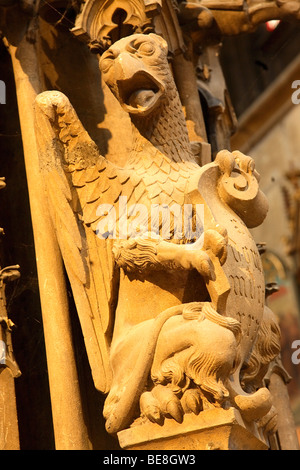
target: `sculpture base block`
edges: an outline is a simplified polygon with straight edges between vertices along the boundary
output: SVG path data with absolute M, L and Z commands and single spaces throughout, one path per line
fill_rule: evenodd
M 149 422 L 131 427 L 118 433 L 119 443 L 122 448 L 128 450 L 266 450 L 270 447 L 256 433 L 248 430 L 238 410 L 231 408 L 227 410 L 214 408 L 216 409 L 202 411 L 198 416 L 191 414 L 186 414 L 182 423 L 178 423 L 170 419 L 166 419 L 163 426 Z

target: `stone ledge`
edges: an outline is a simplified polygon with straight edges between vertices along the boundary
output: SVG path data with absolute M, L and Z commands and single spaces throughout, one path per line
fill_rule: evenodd
M 119 442 L 121 447 L 128 450 L 268 450 L 268 445 L 246 427 L 240 414 L 236 409 L 232 408 L 227 410 L 214 408 L 216 409 L 206 410 L 202 412 L 197 416 L 193 414 L 186 414 L 182 424 L 178 423 L 170 419 L 166 419 L 163 426 L 149 422 L 144 424 L 134 426 L 118 433 Z

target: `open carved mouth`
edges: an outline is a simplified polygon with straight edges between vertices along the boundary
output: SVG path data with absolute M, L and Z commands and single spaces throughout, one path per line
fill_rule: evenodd
M 118 88 L 120 101 L 123 108 L 130 114 L 136 114 L 144 116 L 151 112 L 161 100 L 164 94 L 164 88 L 162 84 L 151 75 L 144 71 L 138 71 L 131 78 L 118 81 Z

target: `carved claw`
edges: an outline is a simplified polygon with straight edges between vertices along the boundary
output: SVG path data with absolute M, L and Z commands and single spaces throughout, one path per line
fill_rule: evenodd
M 163 417 L 160 409 L 158 400 L 153 396 L 151 392 L 145 392 L 141 395 L 140 400 L 140 404 L 141 414 L 147 417 L 150 421 L 155 423 L 162 424 L 163 422 Z
M 228 242 L 227 231 L 220 227 L 220 231 L 210 229 L 204 232 L 204 240 L 203 249 L 207 251 L 211 250 L 216 257 L 220 259 L 221 266 L 225 263 L 227 256 L 227 246 Z
M 179 257 L 179 261 L 182 268 L 187 269 L 196 269 L 203 277 L 211 279 L 213 278 L 214 268 L 213 264 L 209 256 L 205 251 L 187 248 L 182 250 Z
M 162 413 L 166 416 L 170 416 L 178 422 L 182 422 L 184 413 L 180 401 L 172 391 L 171 389 L 162 385 L 158 385 L 153 388 L 152 393 L 159 403 Z
M 186 269 L 196 269 L 204 278 L 213 279 L 214 273 L 214 266 L 211 257 L 211 253 L 220 260 L 221 266 L 225 263 L 227 256 L 227 250 L 228 238 L 226 229 L 220 226 L 217 226 L 212 229 L 206 230 L 203 235 L 203 239 L 198 241 L 193 244 L 182 246 L 180 246 L 181 251 L 178 257 L 181 266 Z
M 153 388 L 151 392 L 145 392 L 141 395 L 140 402 L 140 406 L 142 414 L 146 416 L 149 420 L 153 422 L 162 423 L 164 417 L 171 417 L 180 424 L 183 420 L 184 411 L 180 401 L 170 388 L 162 385 L 158 385 Z
M 185 413 L 189 413 L 191 412 L 197 415 L 198 415 L 203 408 L 202 403 L 200 392 L 198 389 L 189 389 L 184 392 L 181 401 L 182 406 Z

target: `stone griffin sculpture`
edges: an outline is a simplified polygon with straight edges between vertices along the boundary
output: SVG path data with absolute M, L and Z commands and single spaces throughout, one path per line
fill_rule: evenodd
M 213 162 L 200 167 L 192 155 L 183 111 L 167 59 L 167 44 L 161 37 L 151 33 L 147 35 L 137 34 L 121 39 L 112 45 L 100 58 L 100 67 L 104 80 L 132 121 L 134 144 L 125 167 L 118 167 L 103 157 L 83 127 L 67 97 L 58 91 L 45 91 L 36 99 L 36 123 L 40 158 L 52 221 L 75 300 L 96 388 L 107 394 L 104 410 L 107 431 L 112 434 L 146 420 L 163 425 L 165 419 L 174 419 L 180 423 L 186 413 L 199 413 L 203 410 L 215 407 L 236 407 L 247 422 L 267 423 L 274 415 L 269 391 L 262 384 L 269 364 L 279 353 L 279 329 L 272 313 L 265 305 L 264 277 L 258 249 L 248 229 L 262 223 L 268 210 L 267 202 L 258 185 L 259 178 L 252 159 L 239 152 L 220 151 Z M 169 233 L 164 233 L 164 210 L 172 207 L 183 211 L 179 216 L 170 210 Z M 191 226 L 181 219 L 185 207 L 190 209 L 188 220 Z M 160 207 L 160 213 L 151 210 Z

